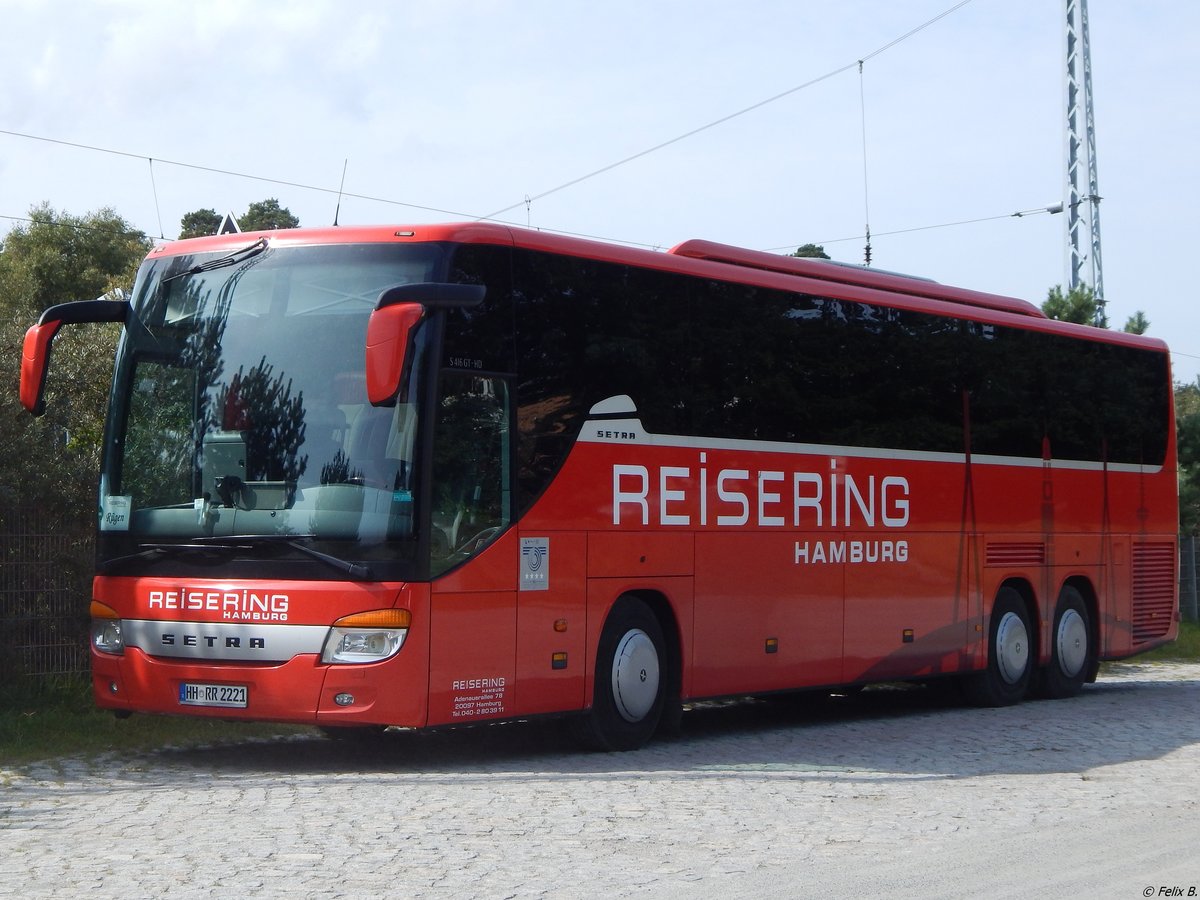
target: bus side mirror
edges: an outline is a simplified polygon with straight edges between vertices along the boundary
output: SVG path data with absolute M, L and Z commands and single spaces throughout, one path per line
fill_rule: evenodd
M 56 320 L 47 323 L 32 325 L 25 334 L 21 360 L 20 381 L 20 403 L 31 413 L 37 417 L 45 412 L 44 391 L 52 341 L 63 323 Z
M 391 406 L 398 394 L 407 364 L 408 353 L 414 329 L 428 310 L 478 307 L 483 301 L 487 292 L 484 285 L 448 283 L 406 283 L 383 290 L 368 323 L 366 343 L 366 379 L 368 399 L 373 406 Z
M 44 392 L 52 343 L 62 325 L 92 322 L 125 322 L 131 305 L 125 300 L 98 299 L 89 301 L 79 301 L 50 307 L 43 312 L 37 324 L 27 330 L 22 349 L 20 380 L 20 400 L 25 409 L 37 417 L 45 412 Z
M 412 334 L 426 311 L 420 303 L 400 303 L 373 310 L 367 326 L 365 368 L 367 395 L 372 406 L 389 406 L 395 399 L 399 391 Z

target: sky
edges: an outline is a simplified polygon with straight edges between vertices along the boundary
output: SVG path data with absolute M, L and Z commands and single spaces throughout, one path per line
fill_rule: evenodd
M 815 242 L 836 259 L 860 264 L 869 223 L 873 266 L 1041 303 L 1050 287 L 1066 282 L 1065 217 L 1044 212 L 1065 198 L 1065 16 L 1063 0 L 948 0 L 610 0 L 444 0 L 440 2 L 176 0 L 0 0 L 0 236 L 41 203 L 74 216 L 109 207 L 152 238 L 174 239 L 184 213 L 203 208 L 243 213 L 251 202 L 274 197 L 307 225 L 446 222 L 483 217 L 663 250 L 693 237 L 782 253 Z M 1185 212 L 1197 194 L 1199 5 L 1169 0 L 1088 0 L 1105 294 L 1115 327 L 1140 309 L 1171 347 L 1176 381 L 1194 382 L 1200 372 L 1200 303 L 1181 265 L 1195 252 Z

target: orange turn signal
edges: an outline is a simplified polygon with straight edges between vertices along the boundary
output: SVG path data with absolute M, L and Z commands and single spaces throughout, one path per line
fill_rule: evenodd
M 111 619 L 116 620 L 122 618 L 117 612 L 107 605 L 92 599 L 89 609 L 90 617 L 94 619 Z
M 411 619 L 411 612 L 406 609 L 384 609 L 348 615 L 337 620 L 333 623 L 334 627 L 343 628 L 371 628 L 394 629 L 406 629 L 410 627 Z

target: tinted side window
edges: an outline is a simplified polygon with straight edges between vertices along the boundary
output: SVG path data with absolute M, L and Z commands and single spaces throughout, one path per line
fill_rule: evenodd
M 693 427 L 698 436 L 815 443 L 834 442 L 846 415 L 844 399 L 846 329 L 841 305 L 836 301 L 719 282 L 697 282 L 695 310 L 695 354 Z
M 449 267 L 449 280 L 454 283 L 483 284 L 488 288 L 484 303 L 476 308 L 447 310 L 446 326 L 441 364 L 446 367 L 461 370 L 512 373 L 516 366 L 514 351 L 514 323 L 515 309 L 511 286 L 511 252 L 509 248 L 481 245 L 464 245 L 457 247 Z
M 979 454 L 1041 459 L 1044 448 L 1054 459 L 1160 464 L 1165 457 L 1169 402 L 1165 356 L 1149 351 L 977 323 L 965 323 L 970 348 L 964 363 L 964 378 L 971 396 L 972 451 Z
M 689 434 L 693 360 L 687 280 L 664 273 L 587 260 L 519 250 L 513 252 L 514 296 L 518 314 L 515 336 L 518 374 L 519 482 L 521 508 L 526 508 L 540 493 L 564 459 L 592 405 L 614 395 L 627 394 L 635 400 L 644 425 L 654 432 Z
M 962 344 L 961 325 L 956 320 L 859 303 L 843 303 L 847 333 L 843 383 L 844 423 L 838 434 L 838 444 L 920 451 L 959 452 L 963 451 L 960 359 Z
M 805 443 L 946 451 L 962 450 L 958 365 L 962 341 L 957 321 L 854 302 L 709 282 L 700 293 L 695 312 L 699 365 L 696 378 L 694 424 L 699 435 Z
M 963 376 L 970 398 L 971 452 L 983 455 L 1041 458 L 1046 425 L 1045 414 L 1041 400 L 1040 350 L 1031 333 L 975 322 L 963 324 L 969 351 L 964 355 Z
M 1165 458 L 1170 416 L 1170 382 L 1166 355 L 1124 347 L 1102 345 L 1098 360 L 1102 376 L 1096 381 L 1103 390 L 1097 394 L 1110 461 L 1154 465 L 1162 464 Z

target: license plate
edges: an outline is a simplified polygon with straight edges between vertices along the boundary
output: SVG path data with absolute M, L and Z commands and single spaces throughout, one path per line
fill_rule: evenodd
M 248 690 L 247 686 L 189 683 L 180 683 L 179 700 L 180 705 L 243 708 L 247 707 Z

